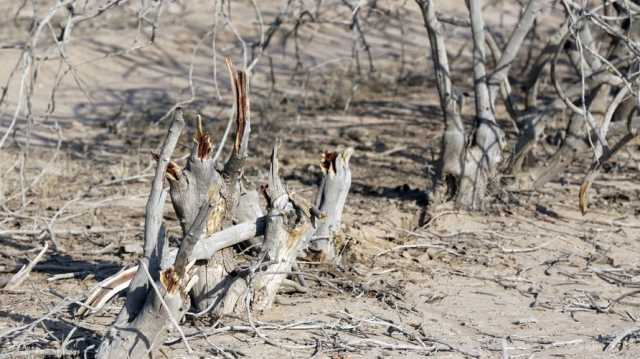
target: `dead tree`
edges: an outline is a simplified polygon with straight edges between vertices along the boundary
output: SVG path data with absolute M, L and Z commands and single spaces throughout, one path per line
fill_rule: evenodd
M 576 159 L 589 153 L 593 153 L 594 161 L 580 192 L 580 206 L 585 211 L 587 202 L 586 193 L 603 160 L 607 160 L 623 145 L 636 136 L 634 122 L 629 119 L 635 114 L 638 82 L 636 72 L 629 69 L 637 64 L 640 47 L 637 37 L 638 21 L 633 21 L 640 9 L 634 2 L 599 4 L 592 10 L 579 8 L 574 2 L 563 1 L 566 23 L 554 34 L 533 63 L 528 76 L 521 86 L 525 93 L 523 107 L 514 103 L 507 74 L 525 37 L 543 8 L 552 6 L 552 1 L 528 1 L 504 49 L 500 51 L 496 42 L 485 29 L 481 11 L 481 1 L 467 1 L 470 21 L 436 15 L 434 1 L 416 0 L 421 9 L 429 38 L 431 53 L 445 126 L 439 162 L 433 183 L 432 204 L 453 198 L 457 205 L 471 209 L 481 208 L 488 183 L 499 174 L 502 157 L 509 159 L 504 167 L 519 189 L 540 189 L 551 180 L 557 177 Z M 470 27 L 473 41 L 473 65 L 476 121 L 472 138 L 467 138 L 460 116 L 463 104 L 462 97 L 452 84 L 446 49 L 442 21 L 460 26 Z M 551 158 L 536 167 L 529 166 L 533 151 L 543 134 L 549 119 L 567 109 L 570 114 L 562 144 Z M 508 113 L 517 125 L 518 137 L 509 155 L 503 157 L 506 141 L 495 119 L 495 103 L 498 93 L 504 99 Z M 566 84 L 566 75 L 559 72 L 559 59 L 565 52 L 579 78 Z M 540 101 L 540 89 L 544 76 L 550 76 L 556 95 L 551 101 L 545 93 Z M 489 73 L 486 68 L 485 42 L 495 58 L 495 70 Z M 599 16 L 599 10 L 615 7 L 620 17 Z M 619 26 L 614 25 L 617 18 L 624 20 Z M 608 145 L 608 138 L 615 141 L 613 148 Z M 597 53 L 608 48 L 605 55 Z
M 319 211 L 322 218 L 319 223 L 309 247 L 313 251 L 318 253 L 321 261 L 333 261 L 336 256 L 335 234 L 339 231 L 343 211 L 351 183 L 351 174 L 349 164 L 353 149 L 349 148 L 342 152 L 324 152 L 321 164 L 321 168 L 323 172 L 323 177 L 316 197 L 315 208 Z
M 562 30 L 555 35 L 542 53 L 532 71 L 527 86 L 529 92 L 527 104 L 535 104 L 534 111 L 538 115 L 535 135 L 524 141 L 527 146 L 518 146 L 514 152 L 511 173 L 519 179 L 518 187 L 522 189 L 541 189 L 545 184 L 561 175 L 568 165 L 590 153 L 594 159 L 590 169 L 585 178 L 579 192 L 579 205 L 582 212 L 586 212 L 588 201 L 588 191 L 604 162 L 608 160 L 623 146 L 636 136 L 637 123 L 633 121 L 637 106 L 637 91 L 638 81 L 630 70 L 640 54 L 638 43 L 638 27 L 631 19 L 639 10 L 638 6 L 630 2 L 613 5 L 623 21 L 618 29 L 613 27 L 593 11 L 589 17 L 578 17 L 575 13 L 584 13 L 583 9 L 574 8 L 564 1 L 567 20 Z M 541 166 L 523 170 L 522 160 L 535 144 L 535 139 L 541 132 L 546 122 L 543 118 L 547 118 L 565 108 L 569 109 L 570 116 L 563 140 L 557 151 Z M 551 64 L 549 73 L 558 97 L 549 104 L 537 106 L 537 85 L 543 77 L 542 70 L 546 64 Z M 557 64 L 560 56 L 565 52 L 578 78 L 568 85 L 561 82 Z M 611 139 L 615 145 L 608 146 Z
M 162 188 L 166 171 L 169 165 L 169 160 L 177 143 L 184 124 L 181 110 L 177 110 L 173 121 L 160 153 L 151 192 L 147 204 L 145 215 L 144 256 L 141 260 L 137 271 L 129 287 L 125 306 L 102 342 L 97 354 L 98 358 L 129 357 L 144 357 L 147 350 L 152 350 L 156 344 L 156 336 L 164 330 L 156 330 L 166 322 L 166 318 L 172 315 L 183 307 L 182 293 L 174 286 L 170 292 L 160 278 L 160 263 L 163 253 L 166 249 L 165 233 L 162 224 L 162 215 L 166 193 Z M 197 227 L 193 227 L 193 236 L 199 235 Z M 155 292 L 152 288 L 162 288 Z
M 341 153 L 326 153 L 321 164 L 325 175 L 317 197 L 318 208 L 304 207 L 290 196 L 280 178 L 277 145 L 273 150 L 268 184 L 262 191 L 268 207 L 265 216 L 256 194 L 243 179 L 243 168 L 247 157 L 250 122 L 246 74 L 233 68 L 232 62 L 226 61 L 234 85 L 236 116 L 236 133 L 231 155 L 222 169 L 216 167 L 211 140 L 198 116 L 190 155 L 184 168 L 169 160 L 184 125 L 181 109 L 177 112 L 161 151 L 156 157 L 158 164 L 145 216 L 145 255 L 139 265 L 104 281 L 105 286 L 89 296 L 88 304 L 98 306 L 102 305 L 130 281 L 126 305 L 104 339 L 98 351 L 98 358 L 124 357 L 139 358 L 152 353 L 161 345 L 171 325 L 179 330 L 179 322 L 189 307 L 218 316 L 233 313 L 240 314 L 267 310 L 272 306 L 279 289 L 294 268 L 297 259 L 309 246 L 312 239 L 324 242 L 316 248 L 322 255 L 335 254 L 333 240 L 339 226 L 351 180 L 349 160 L 353 150 L 348 149 Z M 166 192 L 162 189 L 163 177 L 167 179 L 172 203 L 183 233 L 178 251 L 168 249 L 162 222 L 162 211 Z M 237 265 L 233 245 L 261 236 L 259 254 L 246 265 Z
M 453 88 L 443 32 L 443 27 L 436 15 L 434 0 L 416 0 L 421 9 L 429 38 L 432 60 L 445 122 L 445 131 L 441 145 L 441 153 L 434 183 L 433 199 L 440 202 L 444 197 L 453 198 L 457 205 L 472 209 L 478 209 L 482 207 L 489 180 L 496 174 L 497 168 L 502 159 L 502 152 L 505 145 L 504 133 L 497 123 L 495 117 L 495 102 L 500 89 L 507 80 L 509 70 L 520 48 L 536 17 L 548 2 L 531 0 L 526 3 L 525 9 L 496 65 L 495 71 L 489 74 L 486 69 L 485 36 L 485 27 L 481 9 L 481 0 L 468 0 L 470 24 L 473 42 L 473 69 L 476 123 L 473 139 L 467 141 L 460 114 L 463 103 L 460 93 Z

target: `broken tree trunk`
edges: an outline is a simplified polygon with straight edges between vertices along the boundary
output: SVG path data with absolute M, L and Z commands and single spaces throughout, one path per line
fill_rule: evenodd
M 144 255 L 140 261 L 140 265 L 130 284 L 125 305 L 116 320 L 103 340 L 97 352 L 97 358 L 111 358 L 114 352 L 127 352 L 127 345 L 130 339 L 127 333 L 120 329 L 130 327 L 147 301 L 151 283 L 144 269 L 145 268 L 151 273 L 158 273 L 162 252 L 166 244 L 162 222 L 162 215 L 166 193 L 162 188 L 165 174 L 169 165 L 169 159 L 177 144 L 184 122 L 181 109 L 177 109 L 173 120 L 159 156 L 155 175 L 145 212 Z
M 264 242 L 261 255 L 267 263 L 263 271 L 258 271 L 249 286 L 252 290 L 251 296 L 253 300 L 251 309 L 261 311 L 268 309 L 273 305 L 278 289 L 289 274 L 296 259 L 303 249 L 308 243 L 315 230 L 308 207 L 306 210 L 297 205 L 288 194 L 279 176 L 277 145 L 273 148 L 268 186 L 265 191 L 268 207 L 268 212 Z M 348 165 L 348 157 L 345 160 Z M 262 262 L 257 264 L 263 266 Z
M 308 210 L 304 210 L 291 199 L 279 177 L 279 168 L 277 156 L 277 147 L 273 148 L 268 185 L 263 191 L 268 204 L 268 212 L 266 216 L 264 239 L 260 254 L 255 262 L 248 268 L 240 268 L 234 273 L 230 274 L 217 285 L 215 296 L 216 301 L 210 308 L 214 316 L 221 316 L 233 313 L 242 315 L 249 311 L 264 311 L 273 305 L 277 292 L 290 273 L 297 258 L 308 244 L 315 230 Z
M 148 335 L 156 322 L 154 335 L 163 336 L 156 328 L 163 323 L 164 314 L 160 313 L 161 303 L 164 307 L 166 315 L 175 323 L 174 314 L 180 317 L 185 307 L 183 298 L 191 289 L 191 296 L 195 306 L 201 309 L 208 304 L 211 290 L 232 272 L 235 266 L 233 262 L 233 251 L 230 247 L 215 251 L 205 264 L 190 270 L 193 255 L 205 225 L 207 234 L 212 234 L 221 230 L 238 201 L 238 183 L 242 178 L 242 171 L 247 152 L 249 129 L 248 106 L 246 75 L 240 71 L 236 72 L 231 62 L 227 60 L 228 68 L 232 76 L 236 98 L 237 129 L 233 152 L 223 171 L 219 172 L 215 168 L 210 137 L 204 130 L 202 120 L 199 115 L 192 150 L 184 170 L 169 160 L 184 124 L 181 110 L 178 110 L 158 160 L 157 170 L 147 207 L 145 226 L 145 254 L 131 283 L 126 306 L 100 347 L 99 356 L 103 358 L 114 357 L 140 356 L 155 348 L 157 337 Z M 175 259 L 175 266 L 159 272 L 163 248 L 166 257 L 168 253 L 161 226 L 163 205 L 166 194 L 161 188 L 165 176 L 169 180 L 171 200 L 183 231 L 184 239 Z M 155 288 L 153 294 L 149 288 Z
M 226 64 L 232 81 L 235 98 L 236 132 L 231 155 L 225 164 L 216 181 L 216 189 L 210 192 L 210 202 L 216 203 L 207 226 L 207 236 L 219 231 L 226 225 L 232 223 L 232 216 L 234 212 L 238 212 L 238 204 L 240 200 L 244 166 L 248 153 L 248 144 L 250 132 L 250 106 L 247 87 L 248 79 L 245 71 L 236 71 L 230 60 L 226 59 Z M 203 265 L 198 267 L 198 273 L 199 279 L 191 291 L 192 301 L 198 311 L 206 311 L 219 301 L 224 292 L 222 282 L 229 279 L 236 266 L 234 258 L 234 252 L 232 248 L 226 248 L 217 252 Z
M 336 249 L 335 236 L 340 227 L 344 207 L 351 183 L 351 173 L 349 165 L 349 161 L 353 152 L 353 148 L 348 148 L 341 153 L 335 152 L 328 152 L 324 153 L 321 163 L 321 167 L 323 172 L 323 178 L 316 197 L 315 208 L 319 210 L 321 217 L 318 222 L 316 231 L 310 244 L 309 248 L 318 253 L 321 262 L 329 262 L 334 260 L 336 255 Z
M 112 328 L 114 332 L 113 340 L 103 342 L 97 354 L 97 358 L 143 358 L 153 356 L 153 352 L 162 345 L 168 334 L 168 328 L 172 325 L 177 327 L 184 314 L 189 307 L 188 293 L 196 278 L 190 269 L 192 262 L 191 257 L 194 246 L 201 234 L 206 221 L 209 210 L 209 206 L 205 204 L 201 208 L 194 222 L 183 239 L 174 266 L 161 271 L 157 279 L 153 279 L 148 267 L 142 262 L 140 268 L 145 274 L 149 280 L 152 288 L 147 295 L 143 306 L 132 321 L 123 326 L 116 326 Z M 192 349 L 185 343 L 190 353 Z

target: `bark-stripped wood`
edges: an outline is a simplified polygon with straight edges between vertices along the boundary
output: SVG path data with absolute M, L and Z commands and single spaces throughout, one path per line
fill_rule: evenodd
M 348 148 L 342 152 L 328 152 L 324 153 L 321 163 L 321 167 L 323 172 L 323 178 L 316 197 L 315 206 L 320 212 L 320 219 L 318 220 L 317 229 L 311 242 L 309 248 L 319 253 L 321 261 L 333 261 L 336 255 L 335 240 L 335 235 L 340 227 L 344 207 L 351 183 L 351 172 L 349 166 L 350 158 L 353 152 L 353 148 Z
M 247 310 L 262 311 L 269 309 L 273 304 L 277 293 L 293 266 L 297 257 L 308 244 L 315 230 L 308 210 L 304 210 L 291 199 L 284 186 L 279 176 L 279 170 L 277 146 L 275 146 L 272 154 L 268 185 L 263 191 L 267 201 L 268 208 L 263 245 L 257 260 L 246 270 L 227 277 L 220 287 L 224 289 L 217 298 L 218 302 L 212 309 L 215 315 L 223 315 L 233 313 L 241 315 Z
M 209 189 L 209 200 L 215 204 L 207 226 L 207 235 L 211 235 L 221 230 L 226 225 L 233 223 L 233 215 L 238 206 L 241 196 L 241 186 L 243 179 L 244 164 L 248 155 L 248 144 L 250 132 L 250 106 L 248 94 L 248 81 L 247 74 L 243 71 L 237 71 L 229 59 L 225 61 L 232 81 L 235 98 L 236 132 L 231 155 L 225 164 L 223 170 L 217 174 L 215 184 Z M 192 301 L 197 310 L 203 311 L 216 305 L 223 293 L 221 283 L 229 279 L 236 266 L 234 259 L 234 252 L 232 248 L 226 248 L 215 253 L 204 265 L 199 267 L 197 272 L 199 279 L 191 291 Z
M 181 109 L 177 109 L 171 125 L 159 156 L 155 175 L 145 212 L 144 255 L 140 262 L 146 266 L 153 273 L 157 273 L 161 257 L 160 254 L 166 243 L 164 239 L 164 232 L 162 224 L 162 215 L 166 193 L 163 189 L 163 183 L 171 155 L 176 147 L 184 122 Z M 103 358 L 109 358 L 111 349 L 122 340 L 123 332 L 117 328 L 127 327 L 138 314 L 147 299 L 150 287 L 148 277 L 139 267 L 128 289 L 126 303 L 101 344 L 97 356 Z
M 189 270 L 190 257 L 193 249 L 193 243 L 198 240 L 204 228 L 209 210 L 209 205 L 205 204 L 200 209 L 194 222 L 186 232 L 176 259 L 176 265 L 160 271 L 158 280 L 154 279 L 153 290 L 150 290 L 142 307 L 133 320 L 125 325 L 112 327 L 112 340 L 103 342 L 97 354 L 98 358 L 142 358 L 153 356 L 153 352 L 163 343 L 168 333 L 167 330 L 171 324 L 176 326 L 188 308 L 188 292 L 194 281 L 193 271 Z M 148 278 L 151 274 L 145 264 L 141 263 L 140 268 Z

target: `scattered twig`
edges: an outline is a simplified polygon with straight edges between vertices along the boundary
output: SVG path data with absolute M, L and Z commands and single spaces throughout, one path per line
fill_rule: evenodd
M 22 284 L 27 278 L 33 269 L 36 264 L 40 261 L 48 249 L 50 247 L 46 241 L 42 249 L 34 259 L 30 261 L 29 265 L 26 265 L 11 278 L 8 283 L 4 286 L 3 290 L 14 290 Z

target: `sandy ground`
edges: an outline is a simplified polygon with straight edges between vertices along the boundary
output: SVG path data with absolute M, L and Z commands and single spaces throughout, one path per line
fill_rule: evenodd
M 249 179 L 264 182 L 269 151 L 276 138 L 282 139 L 283 174 L 290 190 L 312 198 L 321 175 L 317 162 L 323 150 L 351 146 L 356 151 L 352 161 L 353 180 L 339 240 L 343 263 L 338 267 L 303 265 L 311 275 L 309 292 L 282 294 L 273 310 L 255 317 L 259 331 L 232 329 L 227 326 L 249 326 L 245 318 L 189 319 L 183 326 L 191 346 L 201 356 L 237 355 L 245 358 L 290 357 L 372 358 L 376 357 L 589 358 L 609 357 L 638 358 L 640 349 L 633 337 L 615 352 L 602 352 L 615 336 L 638 325 L 640 299 L 635 297 L 638 286 L 640 175 L 638 143 L 632 144 L 607 167 L 607 173 L 594 183 L 591 211 L 583 217 L 577 207 L 577 188 L 587 167 L 586 157 L 541 192 L 527 193 L 498 187 L 493 203 L 483 213 L 467 213 L 444 206 L 429 209 L 428 222 L 420 224 L 426 202 L 427 174 L 433 171 L 442 123 L 432 75 L 428 61 L 425 32 L 416 6 L 410 3 L 401 17 L 402 31 L 396 18 L 372 12 L 368 31 L 376 72 L 369 76 L 366 54 L 359 54 L 363 76 L 352 82 L 346 68 L 355 71 L 348 9 L 335 7 L 330 23 L 302 25 L 299 57 L 305 68 L 296 72 L 295 43 L 279 34 L 254 70 L 252 90 L 253 130 Z M 242 63 L 242 48 L 230 30 L 219 33 L 216 42 L 217 97 L 211 36 L 212 4 L 198 1 L 168 5 L 153 45 L 144 45 L 135 27 L 134 6 L 109 12 L 94 26 L 80 26 L 67 52 L 77 72 L 64 78 L 58 90 L 54 116 L 36 120 L 29 135 L 23 122 L 0 154 L 0 199 L 7 199 L 0 214 L 0 269 L 5 277 L 36 255 L 51 230 L 56 243 L 26 282 L 16 290 L 0 292 L 0 357 L 14 357 L 17 351 L 66 348 L 91 353 L 123 304 L 123 297 L 112 301 L 102 313 L 83 319 L 75 318 L 63 298 L 81 299 L 95 283 L 138 259 L 138 254 L 124 250 L 142 242 L 144 208 L 154 167 L 150 155 L 162 139 L 169 120 L 156 123 L 176 102 L 190 99 L 189 69 L 196 98 L 184 108 L 203 113 L 214 139 L 222 135 L 231 98 L 222 64 L 223 55 Z M 45 110 L 58 62 L 42 64 L 39 86 L 34 89 L 34 111 Z M 232 19 L 246 40 L 255 39 L 257 27 L 249 3 L 233 4 Z M 23 36 L 9 20 L 17 5 L 4 5 L 1 41 L 14 43 Z M 513 23 L 516 9 L 487 8 L 487 21 L 494 26 Z M 0 50 L 0 80 L 5 82 L 20 53 L 15 50 Z M 4 134 L 17 99 L 15 79 L 0 119 Z M 279 2 L 269 0 L 259 3 L 267 25 L 280 10 Z M 186 356 L 185 346 L 176 338 L 162 348 L 168 357 Z M 464 47 L 468 33 L 452 29 L 451 54 Z M 165 215 L 172 237 L 180 234 L 169 204 Z M 21 182 L 19 146 L 29 146 L 24 178 Z M 464 15 L 463 1 L 452 1 L 442 11 Z M 191 133 L 184 133 L 175 157 L 187 154 Z M 452 62 L 461 72 L 470 71 L 466 54 Z M 458 76 L 457 85 L 469 87 L 469 76 Z M 55 274 L 75 272 L 72 278 L 53 280 Z M 400 4 L 381 2 L 383 8 L 394 10 Z M 540 150 L 539 157 L 552 150 L 550 145 Z M 542 35 L 552 33 L 553 27 L 539 30 Z

